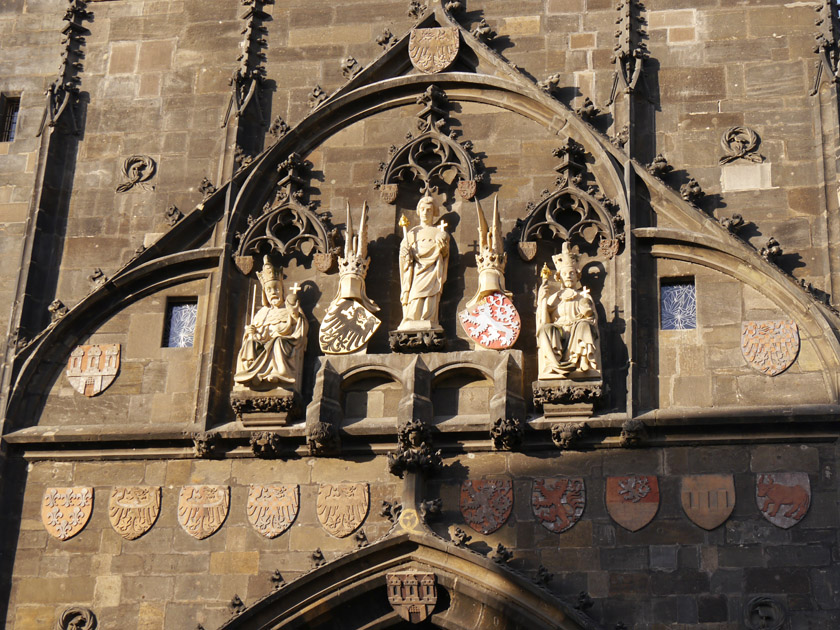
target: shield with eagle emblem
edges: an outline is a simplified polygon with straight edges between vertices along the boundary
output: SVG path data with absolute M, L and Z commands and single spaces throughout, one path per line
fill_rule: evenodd
M 324 529 L 333 536 L 339 538 L 347 537 L 360 527 L 368 513 L 369 505 L 369 488 L 367 483 L 341 483 L 337 484 L 320 484 L 317 501 L 317 513 L 318 519 Z
M 781 320 L 777 321 L 743 321 L 741 341 L 742 354 L 751 367 L 769 376 L 775 376 L 783 372 L 791 366 L 795 360 L 800 348 L 800 339 L 796 323 L 792 320 Z
M 330 354 L 345 354 L 354 352 L 363 347 L 378 328 L 381 322 L 376 316 L 357 301 L 348 299 L 343 299 L 332 302 L 322 322 L 319 332 L 319 342 L 322 352 Z
M 460 39 L 457 28 L 453 27 L 445 28 L 431 28 L 415 29 L 411 32 L 408 49 L 410 59 L 414 67 L 424 73 L 431 74 L 443 71 L 455 60 L 459 49 Z
M 250 486 L 247 503 L 247 512 L 248 520 L 259 533 L 269 538 L 275 538 L 288 529 L 292 524 L 297 516 L 299 507 L 299 486 L 295 484 L 284 484 L 272 486 Z
M 216 532 L 221 526 L 227 517 L 229 506 L 229 487 L 218 485 L 195 485 L 183 487 L 180 491 L 178 509 L 178 520 L 183 529 L 192 536 L 200 540 L 206 538 Z
M 138 538 L 149 530 L 158 518 L 161 500 L 161 488 L 148 486 L 118 486 L 113 488 L 109 500 L 109 519 L 113 528 L 124 538 L 131 540 Z
M 508 479 L 501 480 L 467 480 L 462 483 L 460 495 L 460 509 L 466 523 L 474 530 L 485 535 L 492 533 L 502 527 L 510 515 L 513 505 L 513 488 L 512 481 Z

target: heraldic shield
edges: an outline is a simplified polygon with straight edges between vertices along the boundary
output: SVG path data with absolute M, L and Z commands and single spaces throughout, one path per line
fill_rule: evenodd
M 507 349 L 513 346 L 519 335 L 521 328 L 521 320 L 518 312 L 509 298 L 501 292 L 494 292 L 484 298 L 470 310 L 465 310 L 459 313 L 460 322 L 466 333 L 479 345 L 485 348 L 499 350 Z
M 105 390 L 115 379 L 119 371 L 120 359 L 120 344 L 105 344 L 101 345 L 89 345 L 77 346 L 72 352 L 68 361 L 66 373 L 68 380 L 73 388 L 78 392 L 89 397 L 95 396 Z
M 94 491 L 92 487 L 63 487 L 61 488 L 47 488 L 44 494 L 41 511 L 42 521 L 48 533 L 58 539 L 64 541 L 80 533 L 87 523 L 92 513 Z
M 229 509 L 229 487 L 218 485 L 195 485 L 182 487 L 179 496 L 178 519 L 183 529 L 194 538 L 204 539 L 216 532 L 221 526 L 225 520 Z
M 412 30 L 409 40 L 408 52 L 410 60 L 415 68 L 426 74 L 438 73 L 446 69 L 455 59 L 458 53 L 460 42 L 458 30 L 454 26 L 445 28 L 428 28 Z
M 751 367 L 769 376 L 775 376 L 787 370 L 794 363 L 800 348 L 800 339 L 796 323 L 792 320 L 781 320 L 777 321 L 743 321 L 741 340 L 742 354 Z
M 109 519 L 112 526 L 124 539 L 133 540 L 143 535 L 152 527 L 159 515 L 161 500 L 161 488 L 148 486 L 118 486 L 113 488 L 109 500 Z
M 411 572 L 396 572 L 386 574 L 389 603 L 401 618 L 414 624 L 424 621 L 433 611 L 437 601 L 436 578 L 434 574 L 429 572 L 409 571 Z
M 318 519 L 324 529 L 331 535 L 338 538 L 343 538 L 348 536 L 361 526 L 367 515 L 369 508 L 369 487 L 367 483 L 345 483 L 341 484 L 320 484 L 317 501 L 317 513 Z
M 707 530 L 712 530 L 724 523 L 730 516 L 734 508 L 736 496 L 735 492 L 734 479 L 732 475 L 698 475 L 696 476 L 686 476 L 681 479 L 681 502 L 684 512 L 692 522 Z
M 513 504 L 513 488 L 511 480 L 466 480 L 461 484 L 460 499 L 460 510 L 465 521 L 471 528 L 480 533 L 487 535 L 499 529 L 507 520 L 511 512 Z
M 585 505 L 585 486 L 582 478 L 560 477 L 551 479 L 535 479 L 533 483 L 532 496 L 532 508 L 537 521 L 547 529 L 555 533 L 560 533 L 569 529 L 581 518 Z
M 297 516 L 299 508 L 299 487 L 296 483 L 271 486 L 250 486 L 247 503 L 247 512 L 248 520 L 259 533 L 269 538 L 275 538 L 288 529 L 292 524 Z
M 810 508 L 811 490 L 808 474 L 803 472 L 796 473 L 779 473 L 759 474 L 756 478 L 756 498 L 759 510 L 766 519 L 780 528 L 787 529 L 800 522 Z
M 331 304 L 324 317 L 319 332 L 319 344 L 323 352 L 331 354 L 342 354 L 355 352 L 365 345 L 380 325 L 380 320 L 370 311 L 356 300 L 342 299 Z
M 649 475 L 631 475 L 627 476 L 608 477 L 606 489 L 606 505 L 608 513 L 621 526 L 630 531 L 638 531 L 652 521 L 659 508 L 659 490 L 657 477 Z

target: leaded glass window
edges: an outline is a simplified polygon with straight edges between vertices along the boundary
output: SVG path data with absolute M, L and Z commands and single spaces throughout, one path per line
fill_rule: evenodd
M 193 347 L 197 315 L 197 301 L 182 301 L 180 302 L 170 302 L 167 306 L 166 326 L 164 333 L 164 347 Z
M 692 279 L 660 285 L 661 326 L 662 330 L 681 330 L 696 329 L 697 325 L 696 310 L 696 294 L 694 281 Z

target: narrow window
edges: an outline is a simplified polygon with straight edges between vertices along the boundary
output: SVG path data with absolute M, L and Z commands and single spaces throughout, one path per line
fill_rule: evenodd
M 696 310 L 696 295 L 694 278 L 674 279 L 662 280 L 660 290 L 661 330 L 683 330 L 696 329 L 697 325 Z
M 0 127 L 0 142 L 10 142 L 14 140 L 15 136 L 19 110 L 20 104 L 20 98 L 14 97 L 4 96 L 2 98 L 2 119 Z
M 168 301 L 163 341 L 163 347 L 193 347 L 197 315 L 197 299 L 183 299 Z

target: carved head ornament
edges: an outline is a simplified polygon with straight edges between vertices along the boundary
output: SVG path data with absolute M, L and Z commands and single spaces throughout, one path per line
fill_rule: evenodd
M 275 267 L 271 262 L 268 256 L 264 256 L 264 260 L 262 270 L 256 274 L 262 287 L 264 299 L 263 304 L 267 305 L 269 302 L 265 296 L 268 283 L 274 283 L 280 287 L 280 299 L 283 300 L 283 285 L 282 283 L 283 275 L 281 267 Z

